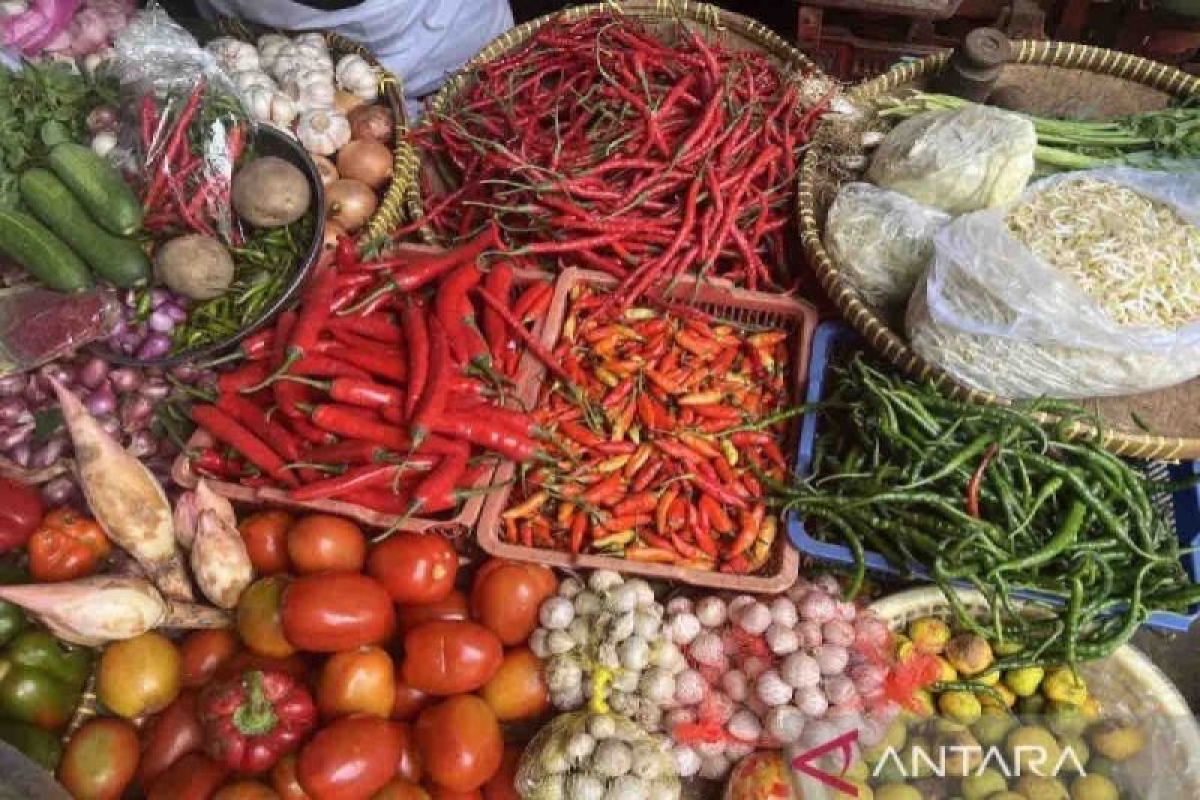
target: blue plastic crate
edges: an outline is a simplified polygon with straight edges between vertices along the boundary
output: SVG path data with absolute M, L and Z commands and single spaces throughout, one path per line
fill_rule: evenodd
M 818 325 L 813 341 L 805 403 L 819 403 L 825 396 L 830 364 L 838 352 L 862 348 L 862 341 L 852 329 L 842 323 L 831 322 Z M 1200 545 L 1200 486 L 1157 498 L 1160 507 L 1174 524 L 1181 548 L 1192 551 Z M 818 560 L 847 565 L 854 564 L 854 556 L 848 547 L 819 540 L 809 534 L 800 515 L 792 512 L 787 519 L 788 535 L 794 545 L 802 552 Z M 798 447 L 797 473 L 805 478 L 811 474 L 814 448 L 817 436 L 818 414 L 808 413 L 803 416 Z M 1152 462 L 1147 467 L 1148 475 L 1159 480 L 1183 480 L 1200 473 L 1200 461 L 1187 461 L 1178 463 Z M 1194 620 L 1200 616 L 1200 604 L 1186 613 L 1154 612 L 1146 622 L 1151 627 L 1176 631 L 1187 631 Z M 911 565 L 908 575 L 896 569 L 879 553 L 867 550 L 865 557 L 867 568 L 877 573 L 928 580 L 929 573 L 918 565 Z M 1188 551 L 1183 557 L 1183 566 L 1194 582 L 1200 582 L 1200 554 Z M 1014 595 L 1037 598 L 1046 598 L 1035 592 L 1015 591 Z

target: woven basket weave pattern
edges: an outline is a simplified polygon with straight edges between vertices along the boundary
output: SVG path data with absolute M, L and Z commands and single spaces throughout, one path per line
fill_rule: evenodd
M 800 169 L 797 212 L 801 242 L 809 262 L 830 297 L 850 324 L 887 360 L 916 380 L 927 380 L 952 397 L 982 404 L 1004 404 L 1005 399 L 960 385 L 939 368 L 921 358 L 871 307 L 864 303 L 850 281 L 845 279 L 824 248 L 817 207 L 818 171 L 816 156 L 806 155 Z M 1200 78 L 1143 58 L 1106 49 L 1071 43 L 1024 40 L 1016 42 L 1015 64 L 1071 68 L 1128 80 L 1180 97 L 1200 95 Z M 1102 444 L 1111 451 L 1131 457 L 1169 459 L 1200 456 L 1200 440 L 1107 429 L 1100 431 Z M 901 64 L 875 79 L 855 87 L 849 94 L 853 101 L 868 101 L 938 72 L 949 58 L 948 52 Z M 1092 436 L 1098 431 L 1087 423 L 1073 423 L 1069 430 L 1073 435 Z

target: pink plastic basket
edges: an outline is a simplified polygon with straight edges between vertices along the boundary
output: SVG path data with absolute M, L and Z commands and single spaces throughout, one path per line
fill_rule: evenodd
M 737 575 L 659 564 L 651 564 L 598 555 L 573 555 L 567 552 L 509 544 L 501 539 L 501 516 L 508 504 L 515 465 L 507 460 L 496 469 L 494 484 L 498 488 L 487 496 L 477 530 L 479 547 L 493 556 L 566 568 L 609 569 L 694 585 L 740 592 L 775 593 L 785 590 L 795 582 L 799 568 L 799 555 L 783 535 L 777 536 L 770 560 L 757 575 Z M 731 321 L 774 326 L 792 330 L 796 336 L 793 369 L 793 399 L 800 399 L 805 382 L 812 339 L 818 316 L 815 308 L 806 302 L 788 296 L 735 289 L 724 282 L 701 282 L 691 277 L 682 277 L 671 288 L 652 293 L 657 297 L 696 307 Z M 615 287 L 617 280 L 601 273 L 569 268 L 559 276 L 554 295 L 541 336 L 542 343 L 552 350 L 561 335 L 572 289 L 580 283 L 606 288 Z M 535 375 L 535 390 L 539 390 L 544 370 L 538 363 Z

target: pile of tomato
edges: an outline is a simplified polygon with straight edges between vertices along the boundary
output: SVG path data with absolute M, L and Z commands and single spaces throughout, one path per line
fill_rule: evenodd
M 511 800 L 519 750 L 505 745 L 503 729 L 513 723 L 538 720 L 551 709 L 539 662 L 525 643 L 537 625 L 539 605 L 558 589 L 555 574 L 543 566 L 487 560 L 471 575 L 460 573 L 458 553 L 444 536 L 401 532 L 370 541 L 354 522 L 328 515 L 293 516 L 275 509 L 248 516 L 239 527 L 259 578 L 240 597 L 234 630 L 198 630 L 175 642 L 154 631 L 107 647 L 97 668 L 97 693 L 105 714 L 83 725 L 69 740 L 57 774 L 75 797 L 118 799 L 133 786 L 151 800 L 303 800 Z

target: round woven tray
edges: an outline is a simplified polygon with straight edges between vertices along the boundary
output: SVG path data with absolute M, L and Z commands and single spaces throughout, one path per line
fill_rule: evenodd
M 1015 41 L 1013 62 L 1003 68 L 999 86 L 1019 87 L 1031 113 L 1057 117 L 1102 118 L 1163 108 L 1173 97 L 1200 96 L 1200 79 L 1156 62 L 1109 50 L 1070 43 L 1035 41 Z M 822 240 L 826 212 L 843 177 L 835 173 L 831 156 L 816 145 L 804 158 L 800 171 L 797 211 L 802 246 L 821 283 L 843 315 L 883 357 L 915 379 L 928 380 L 953 397 L 980 403 L 1003 404 L 1008 400 L 965 387 L 912 350 L 900 329 L 862 300 L 855 286 L 843 275 L 826 250 Z M 1169 389 L 1133 396 L 1090 400 L 1083 403 L 1102 420 L 1101 437 L 1105 447 L 1120 454 L 1144 458 L 1200 458 L 1200 378 Z M 949 54 L 939 54 L 901 65 L 849 91 L 848 99 L 860 104 L 900 90 L 921 87 L 945 65 Z M 1095 435 L 1096 429 L 1091 424 L 1077 423 L 1070 428 L 1075 435 Z
M 323 35 L 334 59 L 349 54 L 357 54 L 380 70 L 380 94 L 392 112 L 395 122 L 393 164 L 391 181 L 378 207 L 363 230 L 363 236 L 369 241 L 386 235 L 409 220 L 414 211 L 419 215 L 420 205 L 417 181 L 419 161 L 414 150 L 408 140 L 403 87 L 399 78 L 380 64 L 371 52 L 359 44 L 339 34 L 329 31 L 315 31 Z M 272 29 L 231 18 L 220 18 L 214 25 L 217 34 L 252 42 L 264 33 L 277 32 L 290 37 L 310 32 Z
M 627 0 L 576 6 L 557 13 L 540 17 L 513 28 L 494 40 L 448 80 L 430 101 L 428 118 L 453 114 L 460 94 L 474 81 L 477 68 L 505 54 L 528 41 L 538 29 L 551 20 L 560 19 L 574 21 L 599 13 L 621 13 L 649 22 L 682 23 L 711 39 L 733 48 L 766 53 L 778 64 L 784 74 L 820 74 L 820 69 L 793 46 L 756 20 L 714 5 L 686 0 Z M 421 234 L 428 242 L 439 242 L 439 237 L 425 225 Z M 408 212 L 415 217 L 424 213 L 419 208 Z M 437 170 L 428 169 L 427 177 L 436 178 Z
M 1200 728 L 1186 701 L 1172 682 L 1143 653 L 1126 644 L 1106 659 L 1080 665 L 1079 669 L 1086 680 L 1091 694 L 1099 700 L 1105 717 L 1130 717 L 1147 728 L 1150 744 L 1144 753 L 1130 762 L 1127 777 L 1134 782 L 1138 797 L 1154 800 L 1200 796 L 1200 767 L 1195 754 L 1200 753 Z M 869 609 L 895 632 L 913 620 L 926 615 L 948 620 L 953 614 L 940 588 L 923 587 L 888 596 L 871 605 Z M 958 594 L 967 608 L 985 615 L 988 607 L 984 595 L 972 590 L 958 590 Z

